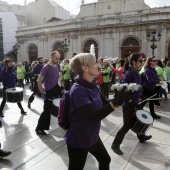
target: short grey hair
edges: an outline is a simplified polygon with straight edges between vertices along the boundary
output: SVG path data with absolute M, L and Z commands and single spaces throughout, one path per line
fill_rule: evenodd
M 57 51 L 52 51 L 51 54 L 51 58 L 57 55 L 60 56 L 60 53 Z

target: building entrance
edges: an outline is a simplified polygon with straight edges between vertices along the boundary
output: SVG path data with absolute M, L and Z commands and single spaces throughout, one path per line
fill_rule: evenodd
M 125 39 L 122 45 L 121 50 L 121 58 L 126 58 L 127 57 L 132 53 L 136 52 L 140 52 L 140 48 L 138 40 L 132 37 L 130 38 Z

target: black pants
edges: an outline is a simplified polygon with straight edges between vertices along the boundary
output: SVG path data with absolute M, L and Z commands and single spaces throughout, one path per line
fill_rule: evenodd
M 65 79 L 64 82 L 64 88 L 67 92 L 70 88 L 70 79 Z
M 103 87 L 102 85 L 103 89 L 104 97 L 109 98 L 109 82 L 107 83 L 103 83 Z
M 134 103 L 133 105 L 132 101 L 131 103 L 125 105 L 125 103 L 122 107 L 123 111 L 123 122 L 124 122 L 122 126 L 119 130 L 118 133 L 117 133 L 112 145 L 114 144 L 116 145 L 120 145 L 122 142 L 127 132 L 133 127 L 134 121 L 134 115 L 136 111 L 136 107 Z M 137 135 L 138 139 L 142 139 L 144 135 L 140 134 L 142 135 Z
M 25 83 L 29 83 L 30 77 L 30 73 L 27 73 L 25 76 Z
M 33 92 L 31 96 L 29 97 L 28 102 L 30 104 L 34 101 L 35 97 L 36 93 L 37 95 L 38 90 L 38 86 L 36 81 L 35 81 L 33 89 Z
M 5 90 L 8 89 L 4 87 L 3 90 L 3 99 L 0 106 L 0 112 L 2 112 L 6 103 L 6 95 Z M 17 102 L 18 107 L 20 108 L 21 112 L 24 112 L 24 110 L 21 104 L 21 102 Z
M 68 170 L 83 170 L 83 168 L 84 168 L 88 153 L 89 152 L 96 158 L 99 164 L 99 170 L 110 170 L 109 165 L 111 161 L 111 159 L 109 155 L 100 138 L 99 138 L 98 142 L 89 148 L 77 148 L 71 147 L 71 146 L 67 144 L 68 153 L 69 157 L 69 166 Z
M 145 105 L 147 101 L 146 99 L 156 94 L 157 95 L 151 98 L 155 98 L 160 97 L 158 95 L 159 91 L 158 93 L 159 89 L 157 88 L 156 88 L 153 90 L 151 90 L 147 88 L 143 87 L 142 90 L 142 96 L 141 94 L 142 101 L 146 100 L 146 101 L 140 104 L 140 109 L 144 109 L 143 108 Z M 155 113 L 154 108 L 154 104 L 157 104 L 158 106 L 159 102 L 160 101 L 154 100 L 149 100 L 149 107 L 151 115 L 154 115 Z
M 53 101 L 52 100 L 58 97 L 61 97 L 59 96 L 60 94 L 60 86 L 57 84 L 54 88 L 48 91 L 46 91 L 46 93 L 44 101 L 44 105 L 42 114 L 41 114 L 39 119 L 38 122 L 37 129 L 42 130 L 49 130 L 51 117 L 51 110 L 53 103 Z
M 30 79 L 31 83 L 31 91 L 34 91 L 34 88 L 36 80 L 33 78 Z

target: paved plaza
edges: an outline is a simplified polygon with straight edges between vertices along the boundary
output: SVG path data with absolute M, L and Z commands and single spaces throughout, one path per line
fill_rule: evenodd
M 4 110 L 5 117 L 1 119 L 3 122 L 3 126 L 0 130 L 0 141 L 4 149 L 12 151 L 11 155 L 5 159 L 0 159 L 0 170 L 6 170 L 10 169 L 23 170 L 29 169 L 32 170 L 67 170 L 68 164 L 68 156 L 65 142 L 63 138 L 65 131 L 58 127 L 57 118 L 52 116 L 50 129 L 48 135 L 44 136 L 39 136 L 35 133 L 35 129 L 38 119 L 43 107 L 43 100 L 37 97 L 32 104 L 32 109 L 27 109 L 27 100 L 31 93 L 27 85 L 25 88 L 23 106 L 27 112 L 28 116 L 21 116 L 18 106 L 14 103 L 7 103 Z M 110 147 L 113 140 L 118 130 L 122 124 L 122 117 L 121 108 L 115 111 L 102 121 L 100 135 L 111 157 L 110 169 L 113 170 L 170 170 L 170 161 L 167 159 L 170 158 L 170 100 L 166 103 L 161 103 L 161 107 L 155 111 L 163 117 L 159 120 L 155 120 L 153 125 L 149 130 L 147 134 L 151 134 L 153 137 L 149 142 L 141 144 L 137 139 L 135 134 L 131 131 L 128 132 L 121 146 L 122 151 L 124 152 L 124 156 L 119 156 L 112 151 Z M 94 158 L 89 154 L 84 170 L 98 170 L 98 164 Z M 2 98 L 0 98 L 1 103 Z

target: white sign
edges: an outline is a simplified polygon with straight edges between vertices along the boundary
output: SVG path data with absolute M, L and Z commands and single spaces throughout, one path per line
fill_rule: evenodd
M 91 22 L 86 22 L 82 23 L 82 27 L 91 27 L 89 28 L 94 27 L 95 27 L 99 25 L 99 21 L 95 21 Z
M 124 18 L 119 21 L 122 23 L 133 23 L 141 21 L 141 18 Z

